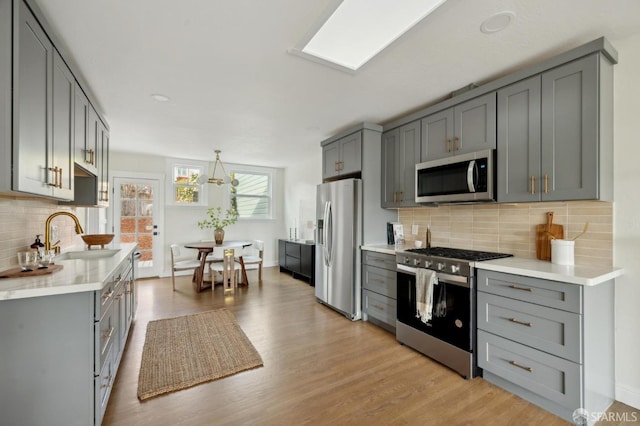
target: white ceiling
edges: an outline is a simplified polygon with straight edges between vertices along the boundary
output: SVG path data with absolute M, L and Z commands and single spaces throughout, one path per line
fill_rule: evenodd
M 363 120 L 383 124 L 445 97 L 452 91 L 472 83 L 482 83 L 605 35 L 611 43 L 640 32 L 640 0 L 450 0 L 353 75 L 288 54 L 287 50 L 298 44 L 333 0 L 36 0 L 94 92 L 111 128 L 112 150 L 143 152 L 166 156 L 214 161 L 214 149 L 221 149 L 224 162 L 283 167 L 317 149 L 320 141 Z M 482 21 L 500 11 L 514 11 L 516 18 L 506 30 L 489 35 L 479 32 Z M 160 103 L 149 97 L 156 92 L 171 97 L 170 102 Z

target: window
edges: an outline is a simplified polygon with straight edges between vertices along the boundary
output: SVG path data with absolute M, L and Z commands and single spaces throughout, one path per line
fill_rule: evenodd
M 206 164 L 197 162 L 181 163 L 173 161 L 169 161 L 169 174 L 171 178 L 168 188 L 170 192 L 168 198 L 169 204 L 185 206 L 201 206 L 206 205 L 206 191 L 203 191 L 202 186 L 198 179 L 202 176 L 206 176 Z
M 272 219 L 273 214 L 272 197 L 272 172 L 244 171 L 232 171 L 232 178 L 238 179 L 239 183 L 236 187 L 230 186 L 231 198 L 231 206 L 236 208 L 240 219 Z

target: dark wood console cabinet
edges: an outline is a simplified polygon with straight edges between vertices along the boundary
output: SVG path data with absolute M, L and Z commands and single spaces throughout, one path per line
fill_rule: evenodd
M 289 272 L 297 279 L 302 279 L 309 282 L 313 287 L 315 283 L 315 243 L 308 243 L 301 241 L 281 240 L 278 240 L 279 258 L 279 266 L 281 272 Z

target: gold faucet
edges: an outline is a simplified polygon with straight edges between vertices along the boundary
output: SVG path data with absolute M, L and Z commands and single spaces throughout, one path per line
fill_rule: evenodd
M 61 212 L 57 212 L 52 214 L 46 219 L 45 226 L 45 241 L 44 243 L 46 252 L 51 249 L 50 232 L 50 224 L 51 220 L 57 216 L 64 215 L 71 217 L 75 223 L 75 230 L 76 234 L 83 234 L 84 232 L 82 227 L 79 222 L 78 218 L 73 214 L 69 212 Z M 55 246 L 56 253 L 58 253 L 60 249 L 59 246 Z

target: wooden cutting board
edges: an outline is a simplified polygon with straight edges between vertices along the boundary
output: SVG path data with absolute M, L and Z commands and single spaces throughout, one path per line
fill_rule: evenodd
M 563 225 L 553 224 L 553 212 L 547 212 L 547 224 L 540 224 L 536 226 L 536 255 L 539 260 L 551 260 L 551 239 L 564 239 L 564 230 Z
M 61 270 L 63 267 L 63 265 L 50 264 L 47 268 L 32 270 L 34 271 L 28 271 L 22 272 L 21 268 L 17 267 L 13 268 L 0 272 L 0 278 L 11 278 L 30 277 L 48 274 Z

